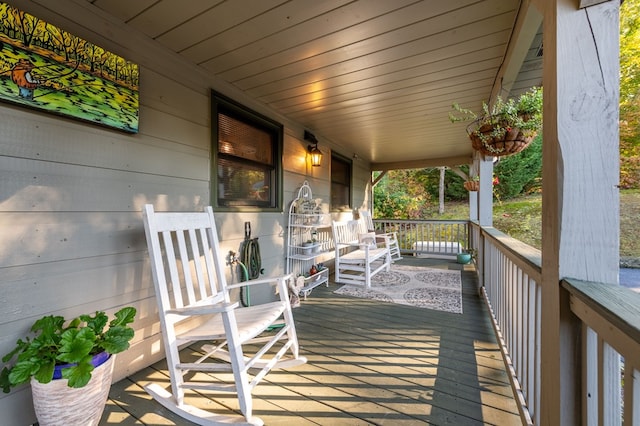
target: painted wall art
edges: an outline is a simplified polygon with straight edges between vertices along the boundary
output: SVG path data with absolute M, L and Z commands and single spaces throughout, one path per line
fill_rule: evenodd
M 139 96 L 138 92 L 139 70 L 137 65 L 119 56 L 5 3 L 0 2 L 0 100 L 79 119 L 131 133 L 138 132 Z

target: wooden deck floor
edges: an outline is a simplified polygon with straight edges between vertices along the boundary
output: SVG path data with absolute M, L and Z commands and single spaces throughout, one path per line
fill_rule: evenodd
M 513 396 L 486 309 L 477 295 L 474 271 L 463 271 L 463 315 L 334 295 L 336 284 L 315 289 L 309 298 L 294 312 L 302 353 L 309 359 L 307 364 L 288 371 L 272 372 L 254 391 L 254 413 L 268 425 L 404 425 L 423 424 L 446 425 L 521 425 Z M 188 425 L 193 424 L 172 414 L 156 403 L 143 391 L 142 386 L 151 381 L 169 384 L 164 362 L 159 363 L 113 385 L 101 425 Z M 211 399 L 202 396 L 191 400 L 193 404 L 205 409 L 226 410 L 220 404 L 232 409 L 238 405 L 232 397 Z M 461 270 L 461 265 L 445 260 L 409 258 L 400 262 Z

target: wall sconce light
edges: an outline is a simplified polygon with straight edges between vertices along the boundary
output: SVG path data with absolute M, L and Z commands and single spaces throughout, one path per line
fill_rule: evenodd
M 310 131 L 304 130 L 304 140 L 311 142 L 314 145 L 308 145 L 308 153 L 310 153 L 312 166 L 317 167 L 321 166 L 322 155 L 323 155 L 321 151 L 317 148 L 318 141 L 315 136 Z

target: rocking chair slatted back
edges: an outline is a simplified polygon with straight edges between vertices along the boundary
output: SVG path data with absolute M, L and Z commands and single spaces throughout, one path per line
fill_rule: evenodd
M 226 264 L 221 253 L 212 209 L 208 206 L 204 213 L 155 213 L 152 205 L 145 205 L 143 212 L 145 228 L 169 372 L 171 377 L 171 394 L 155 383 L 144 388 L 161 404 L 182 416 L 199 424 L 217 424 L 230 421 L 251 424 L 262 424 L 260 419 L 253 417 L 251 391 L 269 371 L 275 368 L 286 368 L 307 362 L 305 358 L 299 356 L 299 347 L 288 295 L 289 276 L 253 280 L 233 285 L 227 284 L 224 268 Z M 184 389 L 203 389 L 237 392 L 241 416 L 207 412 L 184 403 Z M 240 307 L 238 302 L 232 302 L 229 290 L 247 285 L 265 285 L 277 288 L 279 300 L 249 307 Z M 204 340 L 202 350 L 207 354 L 194 363 L 181 361 L 179 346 Z M 197 377 L 209 377 L 210 381 L 186 381 L 185 376 L 191 370 L 211 373 Z M 233 373 L 233 379 L 223 376 L 217 377 L 214 372 L 229 371 Z M 245 357 L 245 344 L 252 344 L 250 354 Z M 277 333 L 262 334 L 271 329 L 280 329 Z
M 178 218 L 172 212 L 165 215 L 161 216 L 157 219 L 158 232 L 163 237 L 151 242 L 149 249 L 152 258 L 158 258 L 164 248 L 166 260 L 163 265 L 156 265 L 155 272 L 158 276 L 154 277 L 158 282 L 170 285 L 172 291 L 167 293 L 167 297 L 161 299 L 163 312 L 197 303 L 208 298 L 208 303 L 216 303 L 224 300 L 226 283 L 225 275 L 219 273 L 222 269 L 218 259 L 213 256 L 214 252 L 219 252 L 215 227 L 208 230 L 202 227 L 207 225 L 191 214 L 193 220 L 189 226 L 184 219 Z M 182 222 L 183 230 L 179 231 L 161 230 L 165 228 L 177 227 L 179 222 Z

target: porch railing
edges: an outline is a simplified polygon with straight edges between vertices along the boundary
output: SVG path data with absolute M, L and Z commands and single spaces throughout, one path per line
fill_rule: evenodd
M 580 349 L 575 355 L 582 370 L 578 392 L 580 400 L 580 415 L 583 424 L 613 424 L 640 425 L 640 295 L 618 285 L 586 282 L 566 279 L 560 284 L 569 293 L 568 306 L 560 306 L 561 310 L 573 313 L 575 321 L 581 325 Z M 543 345 L 540 338 L 541 322 L 541 255 L 539 251 L 492 228 L 482 228 L 472 223 L 472 240 L 479 254 L 481 292 L 490 310 L 496 333 L 502 346 L 504 359 L 512 377 L 512 384 L 524 423 L 540 425 L 541 407 L 541 396 L 545 391 L 541 386 L 541 349 Z M 619 360 L 623 360 L 622 383 L 620 379 Z M 572 400 L 574 395 L 562 395 L 563 399 Z M 569 346 L 571 342 L 560 342 Z
M 373 221 L 375 229 L 384 232 L 396 232 L 401 252 L 404 254 L 454 256 L 462 250 L 469 247 L 469 229 L 467 221 L 461 220 L 399 220 L 377 219 Z
M 524 424 L 540 424 L 541 378 L 540 334 L 541 320 L 541 267 L 541 255 L 539 251 L 492 228 L 481 228 L 476 224 L 472 224 L 473 234 L 478 236 L 474 242 L 479 253 L 478 262 L 482 267 L 480 293 L 484 298 L 490 311 L 496 335 L 499 340 L 505 361 L 512 380 L 512 385 Z
M 436 221 L 382 220 L 378 219 L 373 221 L 377 230 L 397 232 L 402 252 L 406 254 L 451 255 L 461 248 L 474 248 L 477 252 L 476 266 L 480 285 L 479 292 L 488 306 L 496 334 L 500 342 L 504 359 L 511 377 L 512 385 L 524 424 L 541 424 L 541 397 L 545 391 L 541 386 L 541 280 L 541 255 L 540 251 L 506 235 L 498 230 L 465 221 Z M 581 324 L 581 344 L 575 356 L 582 369 L 579 388 L 582 424 L 613 424 L 640 425 L 640 295 L 617 285 L 585 282 L 567 279 L 560 283 L 568 293 L 567 306 L 560 306 L 563 311 L 572 313 L 574 321 Z M 575 395 L 562 395 L 563 399 L 572 400 Z M 436 243 L 420 245 L 422 241 Z M 622 359 L 622 369 L 617 368 Z

